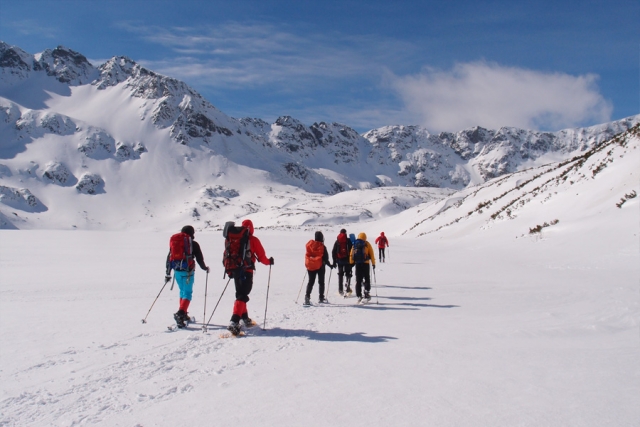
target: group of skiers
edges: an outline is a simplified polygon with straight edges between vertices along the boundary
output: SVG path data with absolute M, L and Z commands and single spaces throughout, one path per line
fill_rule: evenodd
M 346 229 L 341 229 L 333 246 L 331 254 L 332 262 L 329 261 L 328 251 L 324 243 L 324 237 L 322 232 L 316 230 L 314 239 L 306 242 L 305 265 L 309 279 L 307 284 L 304 303 L 305 307 L 311 305 L 311 294 L 317 276 L 318 280 L 319 303 L 328 303 L 325 294 L 325 268 L 327 265 L 330 269 L 338 268 L 338 293 L 346 298 L 352 296 L 351 280 L 355 268 L 355 287 L 358 303 L 369 302 L 371 285 L 370 274 L 370 267 L 375 271 L 376 258 L 372 246 L 368 241 L 365 233 L 359 233 L 357 237 L 353 234 L 347 235 Z M 385 248 L 390 245 L 383 231 L 375 241 L 379 249 L 379 257 L 383 263 L 385 259 Z
M 308 276 L 304 305 L 311 306 L 310 297 L 317 277 L 320 303 L 328 303 L 325 294 L 325 267 L 338 268 L 339 294 L 348 297 L 352 295 L 351 280 L 355 269 L 355 286 L 358 303 L 365 303 L 371 300 L 370 293 L 371 288 L 370 271 L 371 266 L 375 270 L 376 261 L 374 251 L 365 233 L 347 235 L 346 229 L 341 229 L 332 248 L 332 259 L 330 263 L 328 251 L 324 243 L 323 233 L 319 231 L 315 232 L 315 238 L 306 243 L 305 264 Z M 248 315 L 247 304 L 253 285 L 253 275 L 257 261 L 265 265 L 274 265 L 274 257 L 268 257 L 259 239 L 253 235 L 254 227 L 251 220 L 245 219 L 239 228 L 232 222 L 225 224 L 223 235 L 225 239 L 225 249 L 223 257 L 223 264 L 229 280 L 233 279 L 236 293 L 230 322 L 227 328 L 233 335 L 240 335 L 243 326 L 248 328 L 256 324 Z M 196 263 L 209 274 L 210 268 L 205 263 L 201 248 L 195 240 L 195 229 L 188 224 L 170 238 L 170 249 L 166 261 L 165 285 L 171 280 L 171 270 L 174 270 L 174 279 L 177 283 L 180 291 L 179 309 L 173 316 L 178 328 L 184 328 L 190 320 L 188 310 L 192 297 Z M 375 241 L 379 250 L 379 260 L 385 262 L 385 249 L 390 245 L 383 231 Z

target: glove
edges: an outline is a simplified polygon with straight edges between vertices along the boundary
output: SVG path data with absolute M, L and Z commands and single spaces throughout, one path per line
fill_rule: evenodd
M 270 265 L 274 265 L 274 258 L 272 257 L 270 257 L 269 260 Z
M 333 268 L 336 268 L 337 267 L 337 263 L 335 262 L 334 261 Z
M 170 275 L 166 275 L 165 278 L 165 284 L 167 284 L 170 280 L 171 282 L 171 277 Z
M 374 271 L 376 267 L 374 263 L 373 268 Z
M 211 267 L 207 266 L 206 267 L 204 270 L 208 273 L 210 272 L 210 268 Z

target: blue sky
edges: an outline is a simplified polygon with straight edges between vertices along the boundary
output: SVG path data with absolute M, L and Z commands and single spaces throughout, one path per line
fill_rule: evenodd
M 640 3 L 636 1 L 445 1 L 242 1 L 146 1 L 134 0 L 72 1 L 0 0 L 0 39 L 34 54 L 61 44 L 85 55 L 97 65 L 114 56 L 125 55 L 153 70 L 187 82 L 223 112 L 234 117 L 257 117 L 272 122 L 280 115 L 290 115 L 307 124 L 324 121 L 344 123 L 361 132 L 386 125 L 421 125 L 433 132 L 456 131 L 478 125 L 489 128 L 507 126 L 551 130 L 602 123 L 640 113 Z

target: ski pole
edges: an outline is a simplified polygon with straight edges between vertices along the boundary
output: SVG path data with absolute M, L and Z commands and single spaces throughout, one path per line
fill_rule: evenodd
M 142 319 L 142 323 L 145 324 L 147 323 L 146 320 L 151 310 L 152 309 L 163 290 L 169 282 L 169 280 L 165 280 L 164 284 L 157 296 L 153 302 L 144 319 Z
M 205 289 L 204 306 L 203 317 L 203 321 L 206 316 L 206 305 L 207 299 L 208 283 L 208 279 L 209 271 L 207 270 L 206 276 Z M 208 331 L 207 330 L 206 324 L 203 324 L 203 333 Z
M 172 291 L 174 287 L 175 281 L 175 274 L 174 274 L 172 282 L 170 289 Z
M 330 284 L 333 268 L 331 268 L 326 291 L 325 293 L 326 297 L 325 298 L 328 302 L 328 298 L 326 298 L 329 294 L 329 290 Z
M 266 330 L 266 319 L 268 303 L 268 297 L 270 285 L 271 266 L 270 264 L 269 269 L 268 284 L 266 298 L 265 307 L 264 322 L 263 327 L 263 331 Z
M 299 297 L 301 293 L 302 288 L 306 277 L 307 275 L 307 271 L 305 271 L 301 285 L 298 295 L 297 299 L 296 299 L 295 303 L 298 304 Z
M 373 266 L 374 280 L 374 286 L 376 290 L 376 304 L 380 303 L 379 302 L 377 288 L 377 281 L 375 271 L 375 265 Z
M 232 278 L 229 278 L 221 295 L 215 307 L 214 308 L 212 313 L 210 317 L 205 326 L 208 326 L 217 308 L 217 307 L 221 300 L 224 294 L 231 279 Z

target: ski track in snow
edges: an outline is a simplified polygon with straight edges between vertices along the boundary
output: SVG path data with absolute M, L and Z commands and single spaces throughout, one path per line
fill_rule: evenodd
M 344 303 L 309 307 L 296 306 L 291 310 L 270 315 L 269 323 L 276 325 L 275 334 L 262 330 L 262 323 L 247 330 L 247 336 L 242 338 L 220 339 L 218 334 L 227 330 L 219 326 L 209 326 L 207 332 L 203 333 L 201 323 L 195 323 L 185 330 L 145 333 L 129 339 L 137 339 L 136 348 L 151 347 L 146 352 L 131 354 L 127 340 L 97 347 L 118 362 L 101 362 L 96 365 L 87 363 L 83 360 L 85 355 L 90 357 L 96 353 L 95 347 L 85 350 L 74 349 L 48 356 L 46 361 L 11 375 L 12 382 L 19 383 L 26 379 L 46 377 L 49 369 L 57 370 L 63 365 L 70 373 L 66 390 L 62 392 L 52 392 L 45 384 L 32 391 L 24 391 L 18 396 L 4 399 L 0 404 L 0 412 L 3 416 L 0 426 L 35 425 L 60 425 L 97 424 L 117 413 L 131 411 L 131 399 L 143 405 L 166 401 L 179 395 L 192 392 L 197 384 L 218 376 L 227 385 L 233 381 L 233 372 L 240 367 L 259 365 L 274 347 L 279 351 L 294 350 L 305 345 L 307 339 L 319 329 L 325 329 L 343 316 L 348 309 L 346 305 L 357 300 L 353 298 Z M 135 386 L 150 380 L 157 386 L 152 392 L 134 392 Z M 160 346 L 153 346 L 158 334 L 171 334 L 176 340 Z M 280 341 L 276 346 L 261 346 L 261 337 L 267 337 Z M 236 350 L 242 352 L 242 357 L 231 364 L 227 353 Z M 186 362 L 202 358 L 203 362 L 194 369 L 194 364 Z M 343 298 L 335 295 L 334 300 Z

